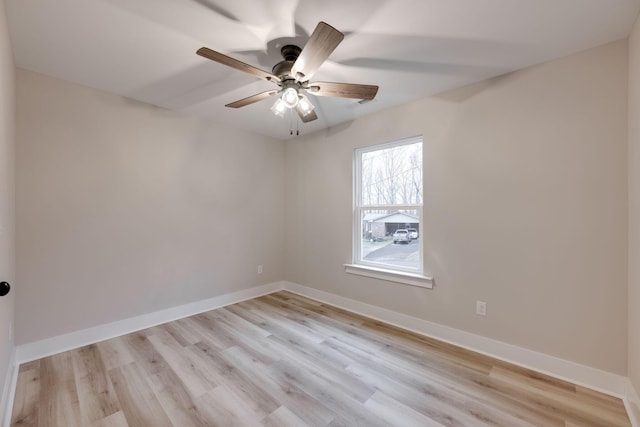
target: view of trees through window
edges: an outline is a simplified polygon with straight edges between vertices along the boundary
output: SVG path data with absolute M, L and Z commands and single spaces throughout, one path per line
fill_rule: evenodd
M 357 263 L 401 270 L 421 272 L 422 268 L 420 236 L 421 230 L 423 172 L 422 167 L 422 142 L 420 138 L 413 139 L 356 150 L 357 173 L 356 180 L 357 192 L 356 213 L 360 226 L 356 257 Z
M 422 204 L 422 142 L 362 153 L 361 172 L 361 189 L 362 205 L 387 205 L 410 204 Z

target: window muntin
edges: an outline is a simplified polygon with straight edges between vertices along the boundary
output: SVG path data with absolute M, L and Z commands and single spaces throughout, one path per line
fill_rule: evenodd
M 354 193 L 354 264 L 400 271 L 422 274 L 423 270 L 421 237 L 422 233 L 422 185 L 423 181 L 422 158 L 422 137 L 415 137 L 399 141 L 356 149 L 355 154 Z M 396 232 L 396 230 L 416 229 L 416 233 Z

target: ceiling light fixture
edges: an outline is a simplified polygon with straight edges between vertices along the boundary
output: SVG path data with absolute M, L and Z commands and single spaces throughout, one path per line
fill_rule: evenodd
M 298 110 L 302 116 L 306 116 L 311 113 L 314 109 L 315 108 L 313 105 L 306 96 L 302 95 L 299 96 L 298 106 Z
M 284 117 L 286 111 L 296 109 L 301 117 L 307 117 L 315 108 L 313 105 L 305 95 L 300 93 L 300 87 L 294 80 L 285 80 L 282 85 L 283 87 L 281 94 L 276 100 L 271 109 L 274 114 L 280 117 Z
M 271 111 L 276 115 L 280 117 L 284 117 L 285 113 L 286 112 L 288 108 L 285 102 L 280 98 L 278 98 L 275 102 L 271 108 Z
M 285 44 L 279 48 L 283 59 L 272 67 L 271 72 L 265 71 L 219 52 L 203 47 L 196 52 L 200 56 L 267 81 L 278 86 L 278 90 L 267 90 L 225 105 L 231 108 L 240 108 L 271 98 L 276 101 L 271 108 L 274 114 L 283 117 L 287 115 L 291 117 L 291 132 L 294 122 L 308 123 L 318 119 L 314 106 L 304 96 L 309 94 L 323 96 L 356 99 L 373 99 L 378 91 L 378 86 L 362 84 L 354 84 L 334 82 L 315 82 L 309 81 L 344 38 L 345 35 L 325 22 L 319 22 L 309 37 L 304 49 L 292 44 Z
M 282 95 L 281 100 L 286 104 L 287 108 L 293 108 L 297 106 L 299 100 L 298 91 L 293 87 L 289 87 L 284 90 Z

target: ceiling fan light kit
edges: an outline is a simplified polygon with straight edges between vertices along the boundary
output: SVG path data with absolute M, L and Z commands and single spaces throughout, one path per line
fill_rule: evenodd
M 276 115 L 282 117 L 289 111 L 295 109 L 304 124 L 317 119 L 314 105 L 302 92 L 307 92 L 316 96 L 323 96 L 349 98 L 364 100 L 372 100 L 377 93 L 379 86 L 329 82 L 309 82 L 311 77 L 335 49 L 344 38 L 344 34 L 324 22 L 320 22 L 311 35 L 304 49 L 294 45 L 286 45 L 281 48 L 281 54 L 284 60 L 276 64 L 270 73 L 205 47 L 200 48 L 196 53 L 201 56 L 214 61 L 278 85 L 281 89 L 264 92 L 227 104 L 227 107 L 238 108 L 255 103 L 275 95 L 279 95 L 270 110 Z

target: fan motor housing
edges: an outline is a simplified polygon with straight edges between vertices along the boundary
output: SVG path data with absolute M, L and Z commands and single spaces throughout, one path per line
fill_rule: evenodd
M 291 76 L 291 69 L 295 61 L 289 61 L 285 60 L 278 63 L 274 66 L 271 73 L 278 77 L 282 80 L 286 79 L 286 77 Z
M 272 74 L 276 75 L 282 79 L 291 76 L 291 69 L 293 65 L 299 56 L 302 50 L 301 48 L 295 45 L 286 45 L 281 48 L 281 54 L 284 60 L 276 64 L 272 69 Z

